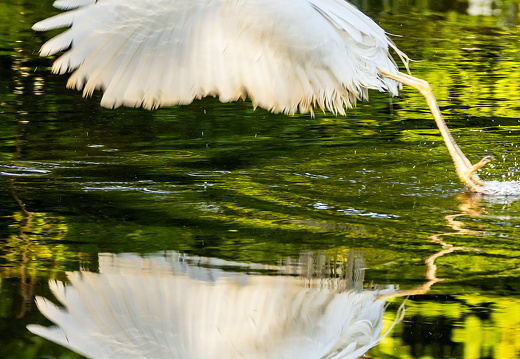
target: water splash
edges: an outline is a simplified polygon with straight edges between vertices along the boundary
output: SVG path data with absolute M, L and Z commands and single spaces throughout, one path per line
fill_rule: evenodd
M 487 192 L 492 195 L 497 196 L 520 196 L 520 181 L 484 181 L 484 187 Z

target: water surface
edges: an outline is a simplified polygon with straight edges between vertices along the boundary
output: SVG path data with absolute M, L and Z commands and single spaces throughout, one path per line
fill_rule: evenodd
M 66 77 L 50 74 L 51 59 L 37 57 L 38 47 L 53 34 L 34 34 L 30 24 L 57 12 L 49 1 L 30 2 L 10 0 L 0 10 L 0 203 L 0 358 L 72 358 L 80 356 L 28 332 L 26 324 L 50 325 L 34 305 L 35 294 L 54 300 L 47 280 L 56 279 L 68 284 L 67 273 L 101 272 L 100 255 L 133 255 L 144 258 L 166 252 L 252 265 L 275 266 L 306 251 L 338 259 L 353 251 L 363 254 L 365 290 L 377 285 L 394 287 L 413 295 L 405 302 L 406 315 L 369 355 L 375 358 L 518 358 L 520 353 L 520 259 L 520 203 L 515 195 L 487 196 L 468 194 L 458 180 L 444 144 L 419 93 L 405 88 L 397 99 L 373 91 L 370 102 L 360 104 L 345 117 L 327 114 L 286 116 L 253 109 L 249 101 L 224 105 L 214 98 L 199 100 L 190 105 L 150 111 L 124 108 L 109 110 L 99 107 L 99 92 L 91 99 L 82 99 L 80 93 L 65 89 Z M 490 5 L 459 1 L 401 1 L 357 1 L 358 5 L 395 37 L 393 41 L 415 61 L 410 64 L 413 75 L 429 80 L 456 140 L 472 162 L 491 154 L 496 159 L 479 173 L 483 180 L 514 185 L 519 180 L 518 147 L 520 132 L 520 44 L 517 1 L 495 1 Z M 385 324 L 393 322 L 404 297 L 398 295 L 384 313 Z M 274 270 L 264 275 L 279 275 Z

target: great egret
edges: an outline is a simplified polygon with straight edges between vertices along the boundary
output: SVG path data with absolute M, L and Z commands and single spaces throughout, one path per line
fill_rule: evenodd
M 71 26 L 68 30 L 43 45 L 40 56 L 48 56 L 71 48 L 54 63 L 53 72 L 61 74 L 75 70 L 68 82 L 68 87 L 82 89 L 86 97 L 96 89 L 105 90 L 100 105 L 111 108 L 123 105 L 149 108 L 189 103 L 198 98 L 217 95 L 222 102 L 250 98 L 253 104 L 275 112 L 312 112 L 315 107 L 341 114 L 360 99 L 367 99 L 369 88 L 397 95 L 401 83 L 415 87 L 424 95 L 454 163 L 459 178 L 471 191 L 485 192 L 483 184 L 474 173 L 492 158 L 487 156 L 474 165 L 467 159 L 452 137 L 441 115 L 429 84 L 423 80 L 401 73 L 389 53 L 391 47 L 407 66 L 408 59 L 393 43 L 375 22 L 344 0 L 115 0 L 57 0 L 53 6 L 69 11 L 34 24 L 33 29 L 39 31 Z
M 309 276 L 293 272 L 288 275 L 262 276 L 247 264 L 231 263 L 212 258 L 188 256 L 172 251 L 141 256 L 131 254 L 115 254 L 105 253 L 99 255 L 99 273 L 75 272 L 68 273 L 70 284 L 54 281 L 49 284 L 52 291 L 65 308 L 60 308 L 46 299 L 39 297 L 36 301 L 41 312 L 58 326 L 51 327 L 28 325 L 30 331 L 93 359 L 172 358 L 196 359 L 265 358 L 353 359 L 361 356 L 370 348 L 377 344 L 393 325 L 382 334 L 385 297 L 394 295 L 396 291 L 393 285 L 363 289 L 363 257 L 351 251 L 341 278 L 330 276 L 331 266 Z M 402 319 L 403 312 L 401 307 L 393 324 Z

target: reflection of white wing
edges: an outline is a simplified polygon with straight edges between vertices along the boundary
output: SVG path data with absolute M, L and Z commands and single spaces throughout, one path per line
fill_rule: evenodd
M 53 280 L 50 285 L 53 292 L 65 308 L 61 309 L 44 298 L 37 298 L 37 304 L 42 313 L 58 326 L 48 328 L 32 324 L 28 327 L 33 333 L 58 343 L 90 358 L 262 358 L 357 358 L 378 342 L 384 310 L 384 299 L 376 299 L 383 291 L 340 291 L 308 285 L 308 279 L 298 277 L 237 274 L 214 268 L 189 265 L 176 253 L 165 256 L 158 255 L 145 258 L 125 255 L 107 255 L 100 257 L 100 273 L 80 272 L 69 273 L 70 286 Z
M 309 112 L 314 105 L 344 114 L 344 106 L 351 107 L 358 99 L 367 97 L 367 89 L 375 89 L 396 94 L 399 87 L 395 81 L 380 77 L 378 68 L 394 74 L 398 70 L 387 50 L 394 46 L 380 27 L 352 5 L 343 0 L 127 0 L 62 0 L 56 2 L 56 7 L 72 10 L 35 24 L 33 28 L 39 31 L 71 26 L 71 28 L 48 42 L 42 47 L 41 56 L 47 56 L 72 47 L 54 63 L 53 71 L 60 73 L 75 70 L 68 83 L 71 88 L 84 89 L 84 94 L 89 95 L 96 89 L 104 89 L 102 105 L 110 108 L 123 105 L 149 108 L 191 103 L 194 99 L 208 96 L 218 96 L 224 102 L 250 97 L 255 105 L 277 112 Z
M 494 10 L 494 0 L 468 0 L 468 7 L 467 14 L 474 16 L 492 16 L 496 11 L 500 11 L 500 7 L 496 7 L 499 9 Z

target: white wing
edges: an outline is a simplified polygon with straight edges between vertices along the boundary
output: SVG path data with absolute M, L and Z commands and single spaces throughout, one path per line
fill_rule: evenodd
M 53 71 L 59 73 L 76 70 L 69 80 L 68 87 L 83 89 L 85 95 L 90 95 L 96 88 L 105 90 L 101 105 L 111 108 L 123 105 L 149 108 L 189 103 L 195 99 L 207 96 L 217 96 L 224 102 L 250 97 L 254 105 L 263 107 L 272 111 L 290 113 L 311 111 L 314 106 L 344 114 L 344 107 L 352 107 L 358 98 L 367 98 L 367 89 L 375 89 L 396 94 L 399 86 L 393 81 L 378 76 L 378 67 L 392 73 L 398 70 L 388 52 L 389 46 L 393 46 L 381 28 L 356 8 L 342 0 L 116 0 L 60 0 L 54 5 L 63 9 L 78 8 L 34 24 L 33 28 L 39 31 L 71 26 L 68 30 L 48 42 L 41 48 L 41 56 L 47 56 L 72 47 L 54 63 Z

